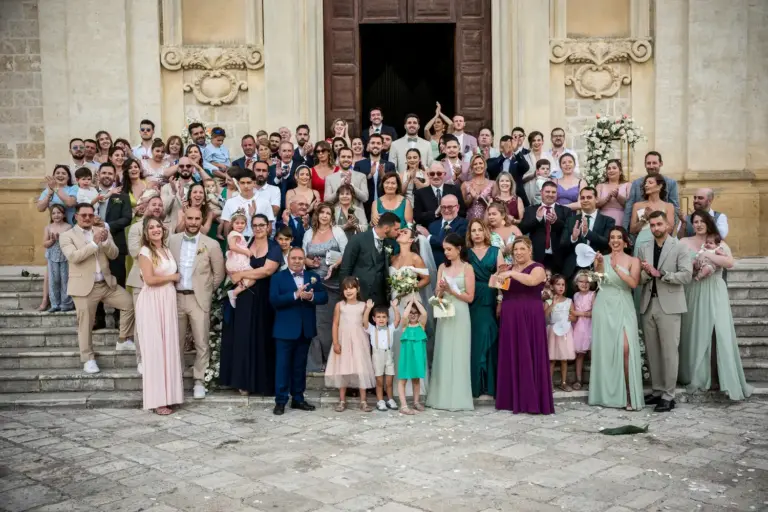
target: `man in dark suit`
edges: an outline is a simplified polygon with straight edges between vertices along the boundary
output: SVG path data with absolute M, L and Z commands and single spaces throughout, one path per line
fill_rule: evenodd
M 371 219 L 371 214 L 372 206 L 378 198 L 379 184 L 385 174 L 396 170 L 394 164 L 381 159 L 381 155 L 383 140 L 381 135 L 376 133 L 371 135 L 368 143 L 369 157 L 354 164 L 354 170 L 367 175 L 368 191 L 368 200 L 363 204 L 367 219 Z
M 285 210 L 285 199 L 287 191 L 296 187 L 294 176 L 295 169 L 301 164 L 297 162 L 293 159 L 294 150 L 292 142 L 284 141 L 279 144 L 279 148 L 278 152 L 279 158 L 276 164 L 269 167 L 267 183 L 280 188 L 281 196 L 281 201 L 280 210 Z
M 232 165 L 243 169 L 251 167 L 252 162 L 256 162 L 257 158 L 256 154 L 257 144 L 255 139 L 252 135 L 248 134 L 242 137 L 241 142 L 241 146 L 244 156 L 233 161 Z
M 380 107 L 374 107 L 369 112 L 369 117 L 371 124 L 367 129 L 363 130 L 361 137 L 363 141 L 366 152 L 370 150 L 367 148 L 371 135 L 376 134 L 382 135 L 386 134 L 390 136 L 391 140 L 397 140 L 397 133 L 394 127 L 383 124 L 383 115 Z
M 110 261 L 110 271 L 120 286 L 125 287 L 126 277 L 126 270 L 125 259 L 128 254 L 125 229 L 130 225 L 132 218 L 132 211 L 128 195 L 113 188 L 116 178 L 116 170 L 112 163 L 107 162 L 100 165 L 98 173 L 99 201 L 94 206 L 96 215 L 108 226 L 114 242 L 118 249 L 118 256 Z M 99 303 L 96 313 L 95 328 L 106 328 L 104 305 Z M 119 323 L 119 310 L 115 310 L 114 317 L 116 327 Z
M 389 305 L 386 289 L 386 281 L 388 272 L 389 254 L 393 249 L 388 239 L 395 239 L 399 231 L 400 221 L 399 217 L 391 212 L 386 212 L 380 216 L 377 226 L 353 236 L 349 241 L 344 252 L 339 272 L 339 280 L 341 281 L 348 276 L 354 276 L 359 279 L 361 296 L 363 301 L 370 299 L 377 305 Z
M 306 371 L 308 352 L 311 340 L 316 336 L 316 306 L 328 303 L 328 295 L 320 277 L 316 274 L 305 269 L 305 252 L 299 247 L 294 247 L 289 252 L 287 269 L 274 274 L 270 281 L 270 301 L 276 312 L 273 331 L 276 347 L 275 387 L 276 393 L 274 415 L 283 415 L 290 392 L 291 400 L 291 408 L 312 412 L 316 407 L 304 401 L 304 393 L 306 386 Z
M 313 146 L 309 141 L 310 137 L 310 131 L 309 126 L 305 124 L 301 124 L 296 129 L 296 136 L 297 146 L 294 151 L 293 160 L 300 165 L 305 165 L 309 167 L 314 167 Z
M 465 206 L 459 186 L 451 184 L 445 184 L 444 181 L 446 174 L 445 170 L 441 162 L 433 162 L 431 166 L 427 172 L 427 176 L 430 186 L 414 190 L 413 218 L 418 225 L 428 228 L 434 221 L 439 219 L 443 216 L 440 207 L 442 198 L 448 195 L 453 195 L 458 199 L 459 205 L 458 216 L 463 217 L 466 215 Z
M 561 235 L 560 250 L 563 254 L 564 263 L 562 269 L 562 273 L 565 277 L 570 289 L 572 288 L 572 280 L 578 269 L 576 262 L 575 245 L 584 243 L 590 246 L 597 252 L 605 252 L 608 248 L 608 239 L 610 231 L 615 225 L 615 220 L 611 217 L 603 215 L 596 210 L 596 189 L 590 186 L 582 189 L 579 194 L 581 209 L 581 214 L 575 214 L 568 217 Z
M 506 172 L 510 173 L 515 181 L 517 195 L 522 199 L 524 206 L 528 207 L 530 203 L 525 191 L 524 186 L 523 177 L 530 167 L 525 157 L 527 150 L 523 149 L 519 151 L 522 140 L 520 137 L 514 138 L 508 135 L 503 135 L 500 140 L 500 144 L 501 156 L 487 160 L 488 175 L 490 179 L 495 180 L 501 172 Z
M 275 226 L 275 232 L 279 231 L 284 226 L 288 226 L 291 230 L 293 238 L 292 237 L 291 246 L 296 247 L 302 247 L 304 235 L 309 228 L 307 214 L 308 205 L 305 198 L 294 194 L 288 206 L 282 213 L 282 217 L 277 220 Z
M 519 228 L 523 233 L 531 238 L 533 245 L 533 256 L 535 261 L 544 265 L 555 273 L 559 273 L 562 265 L 562 256 L 560 248 L 561 237 L 565 224 L 565 220 L 570 214 L 570 210 L 556 203 L 557 195 L 557 186 L 553 181 L 548 181 L 543 184 L 541 191 L 542 205 L 535 205 L 526 207 Z
M 425 236 L 427 236 L 431 247 L 436 267 L 445 261 L 445 257 L 443 247 L 443 241 L 447 234 L 454 233 L 464 238 L 467 231 L 467 220 L 458 216 L 459 208 L 459 199 L 453 195 L 446 195 L 441 198 L 440 207 L 442 216 L 431 223 L 427 232 L 423 227 L 418 226 L 418 231 Z

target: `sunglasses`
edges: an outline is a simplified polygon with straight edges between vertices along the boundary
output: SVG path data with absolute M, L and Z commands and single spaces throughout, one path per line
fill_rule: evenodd
M 140 132 L 151 132 L 152 130 L 152 128 L 148 128 L 142 127 L 141 129 L 140 127 Z
M 324 149 L 319 149 L 315 151 L 315 152 L 319 154 L 322 153 L 327 153 L 328 151 Z
M 95 217 L 95 214 L 87 214 L 79 213 L 78 215 L 80 218 L 87 219 Z
M 426 174 L 430 177 L 437 177 L 442 176 L 445 174 L 442 172 L 429 172 Z
M 446 210 L 450 210 L 458 208 L 458 205 L 450 205 L 446 206 L 444 205 L 440 207 L 442 208 L 440 209 Z
M 192 168 L 193 166 L 194 165 L 180 164 L 177 166 L 181 169 Z
M 73 148 L 71 149 L 76 150 L 85 149 L 85 146 L 77 145 L 71 147 Z

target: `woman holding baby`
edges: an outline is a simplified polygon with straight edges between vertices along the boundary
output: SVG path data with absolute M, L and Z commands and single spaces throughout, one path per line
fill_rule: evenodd
M 722 278 L 722 270 L 734 266 L 734 260 L 727 244 L 721 240 L 713 218 L 707 211 L 697 210 L 690 216 L 695 235 L 681 240 L 690 252 L 694 263 L 694 278 L 685 288 L 686 301 L 688 312 L 682 315 L 681 334 L 679 350 L 679 381 L 687 386 L 689 392 L 712 389 L 724 391 L 731 400 L 741 400 L 751 396 L 753 389 L 746 382 L 742 366 L 726 284 Z

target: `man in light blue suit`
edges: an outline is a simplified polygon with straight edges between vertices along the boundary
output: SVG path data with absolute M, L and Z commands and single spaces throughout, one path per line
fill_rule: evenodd
M 274 415 L 283 415 L 290 391 L 291 399 L 291 408 L 312 412 L 316 407 L 304 401 L 304 393 L 306 386 L 306 372 L 308 352 L 312 340 L 316 335 L 316 319 L 315 306 L 328 303 L 328 295 L 318 275 L 304 268 L 305 254 L 302 248 L 294 247 L 288 253 L 288 268 L 273 275 L 270 282 L 270 300 L 276 312 L 273 330 L 276 346 L 276 391 Z
M 629 230 L 633 206 L 637 202 L 644 200 L 644 192 L 642 188 L 644 176 L 633 181 L 631 187 L 629 196 L 625 204 L 625 212 L 623 222 L 624 228 Z M 663 164 L 661 154 L 655 151 L 650 151 L 646 154 L 644 163 L 646 171 L 648 175 L 660 175 Z M 676 217 L 679 217 L 680 209 L 679 201 L 678 184 L 674 179 L 664 176 L 666 184 L 667 197 L 666 201 L 674 204 Z M 676 219 L 669 219 L 670 222 L 675 223 Z

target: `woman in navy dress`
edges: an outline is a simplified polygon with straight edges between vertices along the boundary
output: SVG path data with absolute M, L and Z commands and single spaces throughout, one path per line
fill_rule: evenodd
M 541 294 L 546 276 L 544 267 L 532 260 L 532 243 L 528 237 L 515 238 L 512 247 L 514 262 L 511 269 L 497 274 L 498 279 L 510 278 L 509 289 L 504 292 L 500 318 L 496 403 L 496 409 L 510 410 L 514 413 L 554 414 L 552 379 L 550 374 L 545 314 Z
M 253 238 L 249 246 L 251 252 L 250 263 L 253 270 L 232 274 L 233 283 L 245 278 L 255 280 L 253 285 L 238 296 L 236 308 L 231 308 L 228 299 L 224 298 L 225 320 L 222 331 L 221 359 L 220 364 L 220 381 L 221 385 L 239 389 L 242 395 L 251 393 L 272 397 L 275 393 L 275 350 L 272 338 L 272 328 L 274 321 L 274 311 L 269 301 L 270 277 L 279 267 L 283 260 L 281 248 L 269 239 L 269 220 L 262 214 L 257 214 L 252 218 Z

